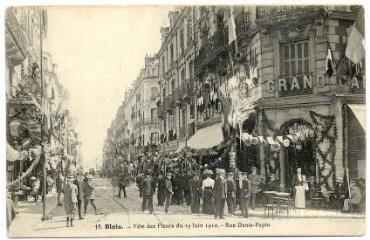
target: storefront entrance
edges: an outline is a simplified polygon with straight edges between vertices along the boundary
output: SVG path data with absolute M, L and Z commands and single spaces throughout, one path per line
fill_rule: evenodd
M 290 146 L 283 149 L 285 158 L 283 161 L 285 161 L 285 173 L 286 171 L 285 186 L 289 189 L 293 189 L 293 179 L 296 172 L 297 168 L 302 168 L 302 174 L 306 175 L 307 179 L 312 176 L 316 177 L 316 169 L 315 152 L 313 143 L 311 139 L 307 139 L 296 143 L 291 142 Z M 299 130 L 300 128 L 311 127 L 311 124 L 301 119 L 294 119 L 285 123 L 281 128 L 281 133 L 285 135 L 291 134 L 295 131 Z

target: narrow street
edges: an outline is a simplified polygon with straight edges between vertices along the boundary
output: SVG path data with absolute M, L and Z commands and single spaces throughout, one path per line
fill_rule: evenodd
M 182 234 L 190 236 L 243 235 L 283 235 L 289 233 L 294 235 L 301 234 L 310 234 L 310 230 L 314 227 L 319 228 L 325 225 L 327 234 L 333 233 L 331 229 L 336 229 L 338 234 L 347 235 L 357 228 L 360 233 L 365 226 L 363 217 L 356 215 L 326 215 L 318 216 L 309 218 L 305 215 L 300 216 L 299 210 L 292 210 L 292 218 L 270 219 L 263 218 L 263 209 L 251 211 L 251 217 L 247 219 L 237 216 L 226 215 L 225 219 L 217 220 L 210 215 L 196 214 L 190 214 L 190 206 L 171 206 L 169 214 L 165 214 L 163 207 L 156 206 L 157 201 L 154 195 L 154 214 L 145 213 L 141 212 L 141 199 L 135 186 L 131 185 L 127 190 L 128 198 L 113 198 L 112 188 L 109 181 L 105 179 L 95 179 L 96 191 L 96 203 L 99 214 L 94 216 L 92 206 L 89 207 L 84 220 L 74 220 L 74 227 L 65 228 L 64 206 L 56 207 L 56 195 L 49 196 L 48 203 L 48 208 L 53 219 L 45 222 L 40 221 L 42 214 L 42 202 L 32 203 L 20 203 L 18 215 L 9 229 L 9 237 L 15 236 L 20 237 L 32 237 L 36 236 L 43 237 L 51 236 L 72 237 L 92 236 L 96 237 L 111 236 L 172 236 Z M 283 228 L 278 226 L 291 226 Z

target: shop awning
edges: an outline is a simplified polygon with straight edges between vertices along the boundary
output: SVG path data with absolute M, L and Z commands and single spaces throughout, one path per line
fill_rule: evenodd
M 195 133 L 195 135 L 190 138 L 187 143 L 187 146 L 194 149 L 199 149 L 210 148 L 214 146 L 218 145 L 223 141 L 222 124 L 223 123 L 219 123 L 208 127 L 200 129 Z
M 366 106 L 363 104 L 348 104 L 348 106 L 352 111 L 355 116 L 366 133 Z
M 6 143 L 6 160 L 11 162 L 15 162 L 14 161 L 18 160 L 20 155 L 18 151 L 13 148 L 9 143 Z

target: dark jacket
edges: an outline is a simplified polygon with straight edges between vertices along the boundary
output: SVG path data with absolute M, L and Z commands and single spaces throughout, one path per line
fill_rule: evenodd
M 152 177 L 148 176 L 149 177 L 145 177 L 141 182 L 141 187 L 142 195 L 149 196 L 149 195 L 153 195 L 155 191 L 155 183 Z
M 84 198 L 85 187 L 85 183 L 81 178 L 80 180 L 76 179 L 73 183 L 77 186 L 78 194 L 77 196 L 78 200 L 83 200 Z
M 227 195 L 227 189 L 226 180 L 220 178 L 216 178 L 214 185 L 213 194 L 215 200 L 218 199 L 225 199 Z
M 85 188 L 84 195 L 84 199 L 88 200 L 89 199 L 93 199 L 95 198 L 94 194 L 93 190 L 94 192 L 94 186 L 91 184 L 87 182 L 85 182 Z
M 249 198 L 250 194 L 250 182 L 247 180 L 242 180 L 242 187 L 240 195 L 241 198 Z
M 234 195 L 233 197 L 237 196 L 236 195 L 236 184 L 234 180 L 232 179 L 228 179 L 226 180 L 227 186 L 227 194 L 230 196 Z
M 201 195 L 202 191 L 202 183 L 200 179 L 191 178 L 189 181 L 189 187 L 190 193 L 197 196 L 197 195 Z

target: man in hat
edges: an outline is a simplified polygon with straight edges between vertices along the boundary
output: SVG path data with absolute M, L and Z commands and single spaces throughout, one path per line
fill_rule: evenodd
M 362 197 L 361 191 L 357 185 L 355 180 L 352 180 L 350 184 L 350 197 L 344 200 L 343 208 L 342 212 L 346 213 L 350 212 L 353 207 L 357 206 L 361 203 Z
M 94 190 L 95 188 L 92 182 L 92 176 L 88 175 L 86 176 L 85 174 L 85 180 L 84 178 L 85 183 L 84 190 L 84 214 L 86 214 L 87 210 L 88 203 L 90 202 L 91 206 L 92 205 L 96 215 L 98 214 L 96 206 L 94 202 L 95 198 L 94 194 Z
M 146 208 L 146 206 L 148 206 L 149 212 L 151 215 L 153 212 L 153 195 L 155 191 L 155 184 L 153 179 L 151 175 L 151 171 L 147 170 L 149 171 L 146 171 L 146 175 L 144 179 L 141 182 L 141 188 L 143 200 L 142 205 L 142 211 L 144 212 Z
M 168 213 L 168 210 L 171 204 L 172 197 L 173 193 L 174 193 L 172 189 L 171 172 L 167 172 L 165 182 L 165 199 L 166 197 L 165 204 L 165 213 Z
M 216 172 L 216 179 L 215 179 L 213 192 L 214 200 L 215 212 L 214 212 L 216 220 L 218 218 L 223 219 L 224 213 L 224 209 L 225 201 L 227 194 L 227 186 L 225 178 L 225 170 L 223 169 L 217 169 Z
M 247 174 L 246 172 L 242 172 L 241 176 L 242 186 L 240 194 L 241 200 L 241 205 L 242 215 L 247 218 L 248 218 L 249 215 L 248 210 L 248 206 L 250 195 L 250 181 L 247 176 Z
M 186 203 L 187 206 L 191 205 L 191 198 L 189 182 L 192 178 L 193 177 L 190 173 L 190 171 L 186 171 L 184 177 L 184 196 Z
M 202 185 L 202 181 L 200 179 L 200 172 L 199 170 L 195 170 L 193 173 L 193 177 L 189 180 L 189 188 L 191 199 L 191 212 L 196 214 L 199 213 L 200 204 L 200 200 L 202 189 L 201 190 Z
M 233 214 L 235 213 L 236 203 L 236 184 L 233 178 L 234 173 L 230 172 L 228 173 L 227 174 L 227 182 L 226 180 L 227 186 L 227 196 L 226 200 L 228 208 L 228 212 L 229 214 Z
M 252 169 L 252 173 L 248 176 L 248 178 L 250 182 L 250 200 L 251 208 L 253 209 L 255 208 L 256 200 L 256 196 L 257 194 L 260 190 L 261 178 L 257 173 L 257 168 L 253 166 L 251 169 Z
M 82 177 L 82 173 L 80 172 L 78 172 L 76 178 L 73 183 L 77 186 L 78 193 L 77 196 L 77 203 L 79 219 L 83 219 L 81 212 L 82 205 L 83 199 L 84 201 L 85 184 Z
M 158 206 L 163 206 L 165 200 L 166 194 L 166 180 L 163 176 L 163 172 L 162 171 L 158 174 L 157 185 L 157 194 Z
M 348 190 L 346 186 L 343 181 L 343 179 L 342 177 L 338 177 L 336 178 L 335 191 L 334 196 L 337 209 L 339 209 L 339 210 L 343 208 L 344 200 L 344 199 L 348 198 Z

